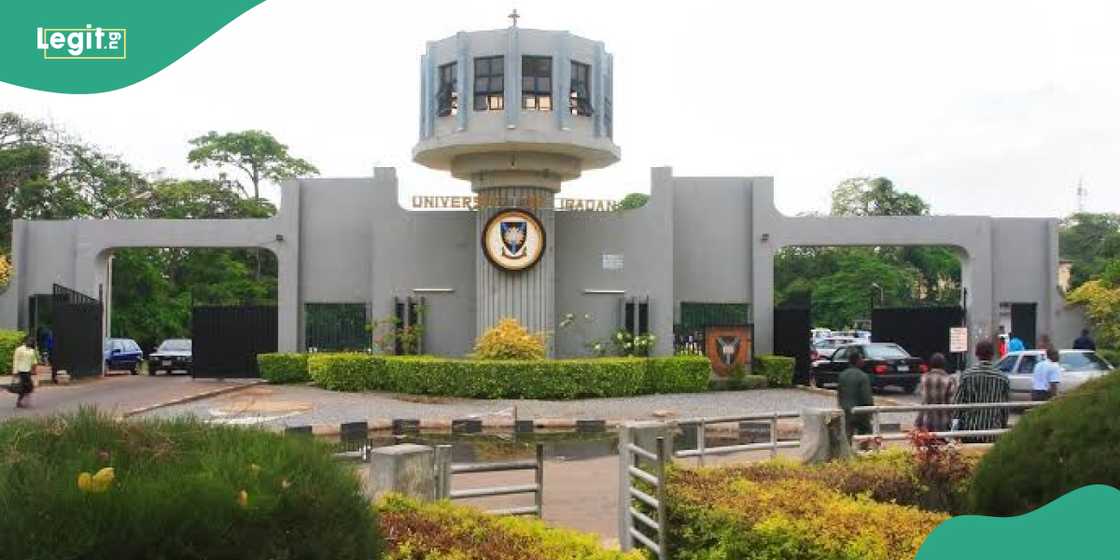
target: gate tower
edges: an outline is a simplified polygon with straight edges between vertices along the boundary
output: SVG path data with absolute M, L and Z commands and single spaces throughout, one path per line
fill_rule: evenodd
M 554 200 L 564 181 L 576 180 L 584 170 L 601 168 L 620 160 L 620 148 L 613 143 L 612 87 L 614 62 L 602 43 L 565 32 L 519 28 L 515 9 L 508 29 L 467 32 L 429 43 L 421 60 L 421 102 L 419 140 L 413 150 L 413 160 L 426 167 L 449 171 L 453 177 L 469 181 L 477 197 L 476 328 L 479 335 L 503 317 L 515 317 L 530 331 L 554 332 L 556 324 L 554 246 L 555 235 Z

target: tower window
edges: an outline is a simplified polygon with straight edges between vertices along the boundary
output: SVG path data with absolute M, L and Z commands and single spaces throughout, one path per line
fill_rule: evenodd
M 438 110 L 438 115 L 441 117 L 453 115 L 457 114 L 459 109 L 459 97 L 457 79 L 457 63 L 453 62 L 439 66 L 439 89 L 437 94 Z
M 498 110 L 504 109 L 504 56 L 494 56 L 490 57 L 482 57 L 474 59 L 474 107 L 475 111 Z
M 552 111 L 552 57 L 538 56 L 522 56 L 522 108 L 527 110 Z
M 593 110 L 591 102 L 590 73 L 590 65 L 573 61 L 571 63 L 571 77 L 569 107 L 572 115 L 589 116 L 593 114 Z

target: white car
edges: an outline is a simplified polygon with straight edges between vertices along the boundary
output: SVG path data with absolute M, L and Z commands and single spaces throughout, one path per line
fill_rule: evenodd
M 1060 394 L 1071 391 L 1087 381 L 1108 374 L 1114 367 L 1091 350 L 1059 350 L 1059 362 L 1061 369 L 1061 378 L 1058 388 Z M 1028 350 L 1009 353 L 996 364 L 997 369 L 1007 374 L 1010 382 L 1010 388 L 1013 393 L 1030 393 L 1032 389 L 1032 375 L 1034 367 L 1038 362 L 1045 359 L 1043 350 Z
M 817 340 L 812 343 L 812 361 L 829 360 L 834 352 L 840 347 L 863 342 L 858 339 L 850 337 L 839 337 L 831 336 Z

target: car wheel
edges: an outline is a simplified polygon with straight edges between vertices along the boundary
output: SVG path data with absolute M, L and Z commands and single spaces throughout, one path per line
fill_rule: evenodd
M 910 383 L 902 386 L 904 393 L 908 394 L 912 394 L 916 392 L 918 384 L 914 383 Z
M 129 369 L 130 375 L 136 376 L 134 375 L 138 375 L 139 371 L 139 367 L 138 365 L 134 365 Z

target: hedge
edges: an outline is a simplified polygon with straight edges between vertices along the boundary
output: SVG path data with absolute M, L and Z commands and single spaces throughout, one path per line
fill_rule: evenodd
M 982 460 L 972 481 L 971 504 L 973 512 L 989 515 L 1017 515 L 1034 510 L 1075 489 L 1089 484 L 1107 484 L 1120 488 L 1120 471 L 1116 460 L 1120 453 L 1120 373 L 1115 372 L 1082 385 L 1077 389 L 1025 414 L 1012 430 L 1000 437 Z
M 375 513 L 352 469 L 335 461 L 324 443 L 307 438 L 286 437 L 262 430 L 210 425 L 193 418 L 119 422 L 90 408 L 77 413 L 36 419 L 14 419 L 0 424 L 0 447 L 5 453 L 0 465 L 0 511 L 5 522 L 0 534 L 0 550 L 5 558 L 116 560 L 138 558 L 189 559 L 248 559 L 340 558 L 370 560 L 378 558 L 382 548 Z
M 322 388 L 345 391 L 385 391 L 402 393 L 479 398 L 570 399 L 589 397 L 612 397 L 663 392 L 699 392 L 707 389 L 711 366 L 706 358 L 691 356 L 656 358 L 611 358 L 567 360 L 491 361 L 440 358 L 423 356 L 378 356 L 366 354 L 314 354 L 307 360 L 310 378 Z
M 888 560 L 913 558 L 928 534 L 949 516 L 943 513 L 922 511 L 916 507 L 874 500 L 866 493 L 849 494 L 829 486 L 827 479 L 810 476 L 789 476 L 781 472 L 754 479 L 726 469 L 671 469 L 668 486 L 669 542 L 673 557 L 682 560 L 728 560 L 744 558 L 798 558 L 818 560 L 848 560 L 855 559 Z M 786 470 L 802 467 L 786 466 Z M 891 479 L 902 482 L 905 477 Z
M 308 355 L 297 353 L 271 353 L 257 355 L 259 371 L 262 378 L 272 383 L 298 383 L 310 381 L 308 373 Z
M 0 366 L 5 374 L 10 373 L 13 356 L 12 356 L 14 349 L 21 345 L 26 337 L 26 332 L 15 330 L 0 330 Z
M 792 385 L 796 361 L 795 358 L 775 355 L 761 355 L 756 358 L 758 363 L 754 373 L 766 377 L 770 387 L 787 387 Z
M 393 535 L 385 560 L 591 560 L 642 560 L 646 557 L 637 549 L 626 553 L 601 547 L 598 536 L 564 529 L 553 528 L 538 519 L 491 516 L 469 507 L 452 505 L 446 501 L 424 504 L 390 493 L 380 500 L 378 506 L 382 533 Z

